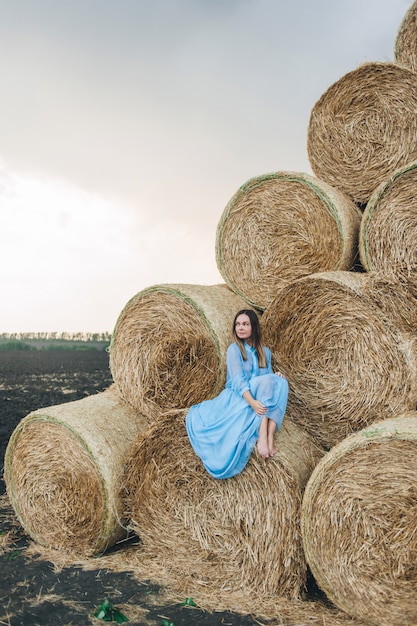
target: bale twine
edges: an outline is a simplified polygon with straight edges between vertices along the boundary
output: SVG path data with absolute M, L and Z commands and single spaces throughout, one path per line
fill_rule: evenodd
M 396 36 L 394 52 L 396 62 L 401 65 L 417 73 L 417 0 L 411 4 L 402 21 Z
M 354 203 L 340 192 L 321 181 L 304 173 L 290 172 L 278 172 L 253 178 L 240 187 L 228 203 L 217 226 L 216 237 L 216 259 L 218 268 L 226 283 L 239 295 L 256 308 L 265 309 L 275 295 L 277 288 L 297 278 L 313 273 L 328 270 L 349 269 L 353 266 L 357 252 L 357 243 L 361 214 Z
M 397 169 L 417 159 L 417 75 L 407 69 L 392 63 L 367 63 L 346 74 L 331 86 L 320 98 L 312 109 L 309 122 L 307 148 L 311 166 L 316 176 L 345 193 L 357 203 L 366 204 L 374 190 Z
M 159 419 L 133 447 L 127 463 L 124 483 L 126 494 L 126 508 L 130 513 L 131 527 L 141 539 L 140 560 L 162 566 L 182 589 L 182 593 L 198 598 L 200 588 L 206 596 L 210 592 L 217 600 L 230 592 L 244 592 L 251 600 L 255 612 L 255 596 L 260 609 L 264 595 L 277 594 L 287 598 L 298 599 L 307 578 L 299 525 L 299 511 L 303 489 L 315 465 L 323 453 L 310 438 L 286 418 L 275 439 L 277 455 L 266 462 L 254 452 L 242 473 L 230 479 L 216 480 L 207 473 L 190 445 L 185 428 L 185 411 L 180 411 L 173 418 L 171 414 L 162 415 Z
M 149 287 L 135 295 L 126 305 L 118 317 L 110 345 L 110 369 L 118 391 L 125 401 L 134 408 L 147 413 L 150 417 L 160 409 L 167 410 L 191 405 L 216 395 L 224 385 L 226 373 L 225 357 L 227 347 L 232 340 L 232 326 L 234 314 L 248 305 L 225 285 L 205 286 L 201 285 L 168 284 Z
M 393 274 L 406 280 L 417 290 L 417 200 L 416 196 L 417 180 L 417 162 L 413 162 L 398 170 L 387 180 L 380 185 L 372 195 L 366 207 L 362 217 L 359 240 L 359 249 L 361 262 L 366 270 Z
M 417 369 L 415 344 L 408 334 L 402 333 L 375 301 L 362 293 L 363 274 L 339 271 L 316 274 L 296 281 L 282 290 L 261 317 L 265 343 L 271 348 L 277 366 L 287 377 L 290 389 L 288 405 L 293 420 L 328 449 L 352 432 L 362 429 L 372 422 L 415 408 L 417 399 Z
M 78 554 L 89 555 L 100 553 L 126 535 L 126 530 L 123 526 L 126 520 L 120 495 L 120 482 L 126 455 L 136 437 L 143 430 L 146 423 L 144 419 L 119 401 L 114 391 L 112 387 L 104 392 L 75 401 L 40 409 L 27 415 L 14 430 L 7 447 L 5 457 L 5 478 L 7 493 L 18 518 L 26 532 L 38 543 L 48 547 L 70 551 Z
M 301 525 L 306 556 L 312 572 L 319 586 L 336 606 L 353 616 L 379 626 L 400 626 L 417 623 L 417 532 L 417 411 L 411 411 L 377 423 L 349 437 L 333 448 L 317 465 L 306 487 L 302 507 Z

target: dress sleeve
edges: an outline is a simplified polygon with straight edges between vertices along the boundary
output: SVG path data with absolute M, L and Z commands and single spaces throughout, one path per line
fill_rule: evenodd
M 249 389 L 249 380 L 245 372 L 243 358 L 239 349 L 239 348 L 235 342 L 228 347 L 226 357 L 228 386 L 241 396 Z

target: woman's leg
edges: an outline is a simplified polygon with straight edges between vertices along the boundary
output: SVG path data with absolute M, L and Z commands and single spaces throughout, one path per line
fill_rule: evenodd
M 277 425 L 275 421 L 271 419 L 268 419 L 267 430 L 267 439 L 269 451 L 269 456 L 272 457 L 276 454 L 276 450 L 274 444 L 274 436 L 276 431 Z
M 287 380 L 275 374 L 268 374 L 252 378 L 250 382 L 250 389 L 252 396 L 264 404 L 267 408 L 267 417 L 276 422 L 278 430 L 280 428 L 286 409 L 289 389 Z
M 257 449 L 260 456 L 265 459 L 272 457 L 276 454 L 276 450 L 274 446 L 274 436 L 277 426 L 277 425 L 272 419 L 268 419 L 267 416 L 263 417 L 259 428 L 259 432 L 257 445 Z
M 259 428 L 257 447 L 257 450 L 260 456 L 265 459 L 270 456 L 270 450 L 268 442 L 268 422 L 270 421 L 266 416 L 262 418 Z

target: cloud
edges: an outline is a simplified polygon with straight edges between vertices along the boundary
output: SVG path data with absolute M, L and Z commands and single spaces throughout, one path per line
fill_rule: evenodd
M 183 181 L 186 177 L 200 178 L 203 189 L 215 177 L 242 172 L 241 178 L 279 168 L 308 167 L 305 151 L 305 136 L 309 113 L 320 93 L 342 74 L 369 57 L 384 58 L 392 53 L 394 36 L 403 10 L 389 1 L 355 0 L 341 4 L 328 0 L 285 2 L 266 0 L 231 2 L 199 2 L 195 0 L 158 0 L 151 2 L 94 0 L 63 3 L 41 0 L 35 4 L 19 0 L 0 9 L 0 66 L 3 84 L 0 129 L 2 155 L 15 168 L 31 168 L 72 181 L 75 185 L 134 204 L 140 199 L 140 185 L 150 179 Z
M 64 4 L 51 0 L 15 0 L 0 7 L 0 69 L 3 89 L 0 105 L 0 199 L 2 207 L 0 237 L 0 276 L 8 300 L 0 315 L 0 330 L 35 330 L 109 330 L 121 307 L 135 292 L 157 282 L 220 282 L 214 256 L 216 226 L 226 205 L 239 186 L 252 177 L 279 170 L 311 171 L 306 151 L 309 114 L 317 99 L 333 82 L 365 60 L 392 60 L 396 33 L 410 3 L 405 0 L 351 0 L 340 4 L 331 0 L 209 0 L 73 0 Z
M 121 309 L 130 297 L 147 286 L 162 282 L 184 282 L 207 283 L 220 282 L 214 259 L 214 250 L 191 229 L 185 230 L 172 219 L 154 223 L 145 212 L 128 213 L 120 206 L 56 180 L 28 178 L 4 171 L 0 185 L 0 202 L 3 208 L 0 229 L 0 282 L 2 286 L 2 308 L 0 312 L 0 327 L 3 332 L 13 332 L 19 322 L 19 329 L 44 331 L 111 330 Z

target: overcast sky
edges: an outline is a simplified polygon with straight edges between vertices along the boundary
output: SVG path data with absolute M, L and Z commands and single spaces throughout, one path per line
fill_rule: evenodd
M 316 101 L 330 85 L 365 61 L 393 61 L 396 35 L 411 1 L 405 0 L 0 0 L 0 282 L 1 286 L 0 333 L 38 331 L 112 331 L 121 310 L 131 297 L 148 286 L 163 283 L 213 284 L 223 282 L 215 262 L 215 231 L 223 210 L 240 185 L 252 177 L 270 172 L 288 170 L 311 173 L 306 147 L 309 116 Z

